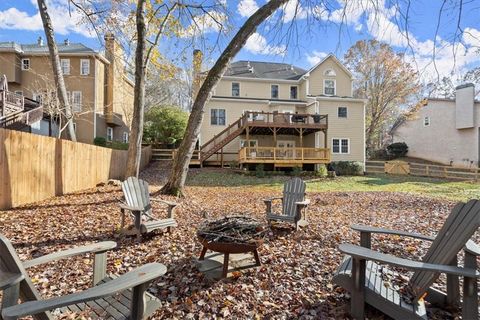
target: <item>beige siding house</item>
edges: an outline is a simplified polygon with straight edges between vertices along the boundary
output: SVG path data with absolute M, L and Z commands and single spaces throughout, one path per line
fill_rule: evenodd
M 92 144 L 95 137 L 103 137 L 108 140 L 127 142 L 133 109 L 133 82 L 126 77 L 122 60 L 123 54 L 119 45 L 112 36 L 106 36 L 106 51 L 105 56 L 79 43 L 71 43 L 67 40 L 58 44 L 62 68 L 69 97 L 74 113 L 74 124 L 78 141 Z M 36 44 L 19 44 L 15 42 L 0 42 L 0 75 L 5 74 L 8 80 L 9 91 L 15 92 L 33 100 L 42 101 L 45 116 L 43 120 L 21 129 L 41 134 L 56 136 L 60 127 L 64 126 L 57 112 L 58 108 L 54 93 L 55 89 L 52 69 L 46 44 L 40 37 Z
M 232 63 L 215 89 L 205 109 L 205 115 L 200 134 L 200 161 L 204 164 L 218 164 L 237 160 L 242 164 L 254 164 L 263 163 L 272 167 L 283 167 L 308 166 L 335 161 L 359 161 L 363 163 L 365 159 L 364 132 L 364 100 L 352 98 L 352 75 L 333 55 L 329 55 L 319 63 L 308 71 L 288 64 L 250 61 L 240 61 Z
M 397 123 L 391 131 L 393 142 L 404 142 L 409 146 L 408 156 L 419 158 L 459 167 L 475 167 L 479 166 L 480 140 L 480 102 L 474 100 L 475 90 L 473 83 L 456 87 L 456 99 L 445 99 L 431 98 L 412 116 Z

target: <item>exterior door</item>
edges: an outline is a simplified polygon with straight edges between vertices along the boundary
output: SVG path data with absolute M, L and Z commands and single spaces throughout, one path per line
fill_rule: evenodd
M 278 140 L 277 143 L 277 148 L 281 148 L 278 151 L 278 156 L 282 158 L 293 158 L 294 152 L 293 148 L 295 148 L 295 141 L 291 140 Z

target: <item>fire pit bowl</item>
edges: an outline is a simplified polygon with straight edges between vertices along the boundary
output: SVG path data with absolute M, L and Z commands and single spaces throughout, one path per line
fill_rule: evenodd
M 252 218 L 243 216 L 230 216 L 220 219 L 206 222 L 201 226 L 197 232 L 197 236 L 199 241 L 203 247 L 199 260 L 203 260 L 207 251 L 210 250 L 224 254 L 223 273 L 223 277 L 226 277 L 228 273 L 229 254 L 235 254 L 253 252 L 257 267 L 261 264 L 257 249 L 263 244 L 263 237 L 266 229 L 256 220 Z

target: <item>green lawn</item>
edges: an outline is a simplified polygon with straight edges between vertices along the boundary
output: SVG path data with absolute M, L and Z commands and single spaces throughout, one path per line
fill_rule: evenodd
M 480 183 L 437 179 L 409 176 L 395 176 L 379 174 L 375 175 L 348 177 L 338 177 L 334 179 L 324 179 L 304 178 L 308 183 L 307 191 L 314 191 L 318 192 L 329 191 L 373 191 L 408 192 L 426 195 L 433 197 L 440 197 L 460 201 L 464 201 L 473 198 L 480 198 Z M 193 186 L 219 186 L 230 187 L 251 186 L 254 188 L 269 188 L 280 189 L 283 182 L 290 178 L 286 176 L 274 176 L 263 178 L 258 178 L 254 176 L 248 176 L 227 171 L 201 170 L 194 173 L 188 180 L 188 185 Z

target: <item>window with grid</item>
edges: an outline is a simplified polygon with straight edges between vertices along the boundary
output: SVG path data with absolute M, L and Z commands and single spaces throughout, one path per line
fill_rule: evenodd
M 430 117 L 426 116 L 425 118 L 424 116 L 424 125 L 425 127 L 430 126 Z
M 226 122 L 225 109 L 211 109 L 211 125 L 225 125 Z
M 81 59 L 80 62 L 80 74 L 83 75 L 89 75 L 90 71 L 90 60 L 88 59 Z
M 107 141 L 112 141 L 113 139 L 113 128 L 111 127 L 107 127 Z
M 341 118 L 347 118 L 347 107 L 338 107 L 338 117 Z
M 61 66 L 63 75 L 69 75 L 70 73 L 70 59 L 61 59 Z
M 21 68 L 23 70 L 29 70 L 30 68 L 30 59 L 22 59 L 22 63 Z
M 333 80 L 324 80 L 324 94 L 327 95 L 335 95 L 335 81 Z
M 82 110 L 82 92 L 80 91 L 73 91 L 71 94 L 71 100 L 72 108 L 73 112 L 81 112 Z
M 337 154 L 348 154 L 349 152 L 349 139 L 345 138 L 336 138 L 332 139 L 332 153 Z

